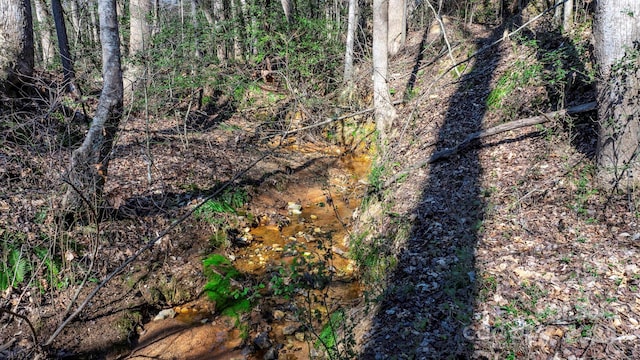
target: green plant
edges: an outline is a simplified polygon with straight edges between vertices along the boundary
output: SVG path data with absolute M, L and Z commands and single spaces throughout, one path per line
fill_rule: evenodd
M 60 261 L 52 256 L 50 250 L 47 248 L 39 247 L 34 249 L 34 251 L 39 260 L 43 262 L 44 268 L 45 273 L 43 278 L 44 282 L 41 282 L 40 286 L 46 285 L 40 290 L 45 291 L 47 286 L 57 289 L 61 289 L 67 287 L 70 280 L 66 277 L 61 279 L 60 276 L 61 261 Z
M 244 292 L 243 288 L 238 281 L 241 275 L 239 271 L 235 268 L 227 258 L 219 254 L 213 254 L 203 260 L 204 273 L 208 281 L 205 285 L 203 290 L 207 294 L 208 298 L 216 304 L 216 310 L 221 311 L 227 314 L 235 314 L 248 311 L 251 305 L 248 292 Z
M 343 326 L 345 319 L 344 310 L 340 309 L 340 310 L 333 312 L 329 317 L 328 322 L 324 326 L 321 331 L 316 342 L 315 347 L 318 348 L 321 346 L 329 353 L 330 358 L 336 358 L 338 350 L 336 347 L 339 342 L 337 334 L 339 328 Z
M 496 85 L 487 97 L 486 104 L 489 109 L 499 109 L 503 104 L 504 100 L 511 96 L 514 90 L 519 87 L 523 87 L 529 85 L 539 78 L 542 72 L 542 66 L 539 64 L 532 65 L 518 59 L 511 70 L 505 72 L 498 80 Z
M 210 223 L 216 223 L 220 224 L 220 219 L 216 216 L 219 214 L 236 214 L 238 209 L 245 205 L 247 199 L 247 195 L 245 191 L 240 189 L 235 190 L 229 190 L 224 192 L 219 196 L 204 203 L 194 214 L 197 219 L 201 219 Z
M 581 171 L 575 182 L 576 189 L 574 203 L 572 207 L 577 213 L 584 216 L 588 214 L 586 207 L 587 202 L 594 196 L 598 194 L 598 190 L 591 187 L 591 183 L 590 178 L 596 169 L 592 166 L 585 166 Z
M 28 261 L 25 258 L 21 250 L 15 249 L 10 246 L 3 249 L 3 254 L 6 254 L 0 263 L 0 290 L 5 290 L 10 287 L 15 287 L 21 284 L 24 280 L 30 268 Z

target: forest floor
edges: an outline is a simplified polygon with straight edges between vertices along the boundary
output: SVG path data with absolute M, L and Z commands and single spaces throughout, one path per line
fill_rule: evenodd
M 104 195 L 117 213 L 107 221 L 64 230 L 54 217 L 63 185 L 63 173 L 72 148 L 82 138 L 83 125 L 50 117 L 46 109 L 3 97 L 2 148 L 0 155 L 0 228 L 4 264 L 16 265 L 22 257 L 31 265 L 26 278 L 1 294 L 0 306 L 28 317 L 42 343 L 59 326 L 76 291 L 81 302 L 96 283 L 204 198 L 247 168 L 231 188 L 246 191 L 254 219 L 236 214 L 223 216 L 238 229 L 257 226 L 263 218 L 267 225 L 282 229 L 280 221 L 290 215 L 289 202 L 302 203 L 292 186 L 305 185 L 322 189 L 317 196 L 336 195 L 366 199 L 354 216 L 342 215 L 352 234 L 350 254 L 359 265 L 364 290 L 355 305 L 351 302 L 333 357 L 372 359 L 640 359 L 640 236 L 637 194 L 619 195 L 602 191 L 593 184 L 595 141 L 594 112 L 553 119 L 540 126 L 523 128 L 481 139 L 471 147 L 438 162 L 417 167 L 436 152 L 456 145 L 477 130 L 595 100 L 593 86 L 569 83 L 561 89 L 541 77 L 558 74 L 547 54 L 566 50 L 567 39 L 531 30 L 497 44 L 458 68 L 462 76 L 453 76 L 443 42 L 412 32 L 403 51 L 391 61 L 392 88 L 396 99 L 409 99 L 398 107 L 399 115 L 385 153 L 375 160 L 368 181 L 338 182 L 334 179 L 354 178 L 352 164 L 343 160 L 351 145 L 347 140 L 326 142 L 326 132 L 298 133 L 284 148 L 275 139 L 260 140 L 284 129 L 265 128 L 263 118 L 278 115 L 276 104 L 241 112 L 222 95 L 208 108 L 191 111 L 187 101 L 176 99 L 164 116 L 145 118 L 139 114 L 123 119 Z M 73 323 L 65 327 L 49 350 L 49 356 L 63 358 L 126 358 L 153 327 L 149 321 L 162 309 L 200 302 L 204 284 L 202 258 L 222 248 L 213 235 L 225 227 L 191 216 L 105 286 Z M 309 358 L 314 351 L 297 351 L 272 333 L 280 319 L 293 317 L 285 301 L 249 312 L 246 330 L 229 318 L 212 319 L 217 331 L 189 358 L 275 358 Z M 24 321 L 5 312 L 0 320 L 0 357 L 34 358 L 32 333 Z M 456 25 L 449 35 L 455 58 L 461 58 L 503 37 L 503 29 Z M 161 354 L 134 352 L 131 357 L 187 358 L 175 337 Z M 171 322 L 175 332 L 185 331 L 190 340 L 202 340 L 181 323 Z M 313 117 L 299 119 L 288 107 L 286 121 L 319 122 Z M 235 259 L 239 249 L 228 239 L 224 254 Z M 299 336 L 300 326 L 288 335 L 309 344 L 313 334 Z M 30 111 L 31 121 L 22 123 L 12 110 Z M 164 347 L 161 336 L 145 345 L 153 349 Z M 390 184 L 384 182 L 407 168 L 407 175 Z M 87 284 L 79 286 L 90 264 L 94 265 Z M 366 136 L 366 125 L 352 131 Z M 308 208 L 321 203 L 317 200 L 302 204 Z M 538 74 L 525 75 L 541 63 Z M 248 285 L 257 285 L 261 278 L 252 278 Z M 370 88 L 364 79 L 360 89 Z

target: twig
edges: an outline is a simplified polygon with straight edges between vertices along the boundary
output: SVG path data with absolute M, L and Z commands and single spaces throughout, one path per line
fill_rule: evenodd
M 38 346 L 37 334 L 32 324 L 29 319 L 25 316 L 9 310 L 2 308 L 0 308 L 0 313 L 4 312 L 13 316 L 18 317 L 24 320 L 28 325 L 32 333 L 32 335 L 33 341 L 35 346 Z
M 448 39 L 445 27 L 443 22 L 439 14 L 432 5 L 430 1 L 425 1 L 428 6 L 432 11 L 434 15 L 434 17 L 438 23 L 441 29 L 443 37 L 444 40 L 448 51 L 448 54 L 453 64 L 454 62 L 455 64 L 455 59 L 454 59 L 450 43 Z M 460 73 L 456 66 L 454 69 L 456 73 L 457 76 L 460 77 Z
M 99 291 L 103 287 L 113 278 L 123 270 L 141 254 L 151 248 L 161 239 L 177 226 L 189 218 L 194 212 L 205 204 L 209 200 L 215 197 L 236 180 L 242 176 L 261 161 L 272 154 L 276 150 L 271 150 L 256 160 L 246 168 L 238 173 L 210 195 L 202 199 L 202 201 L 171 224 L 157 236 L 148 242 L 108 275 L 105 278 L 101 283 L 97 285 L 87 297 L 70 316 L 65 319 L 48 339 L 44 345 L 49 346 L 63 329 L 84 310 L 87 305 Z
M 508 131 L 520 128 L 550 122 L 552 118 L 590 111 L 595 109 L 597 105 L 596 101 L 583 104 L 565 109 L 544 114 L 537 116 L 513 121 L 495 126 L 491 128 L 478 131 L 469 135 L 460 143 L 452 148 L 439 151 L 435 153 L 427 159 L 411 166 L 401 171 L 385 182 L 384 188 L 388 187 L 402 177 L 415 170 L 424 166 L 449 157 L 470 146 L 475 140 Z

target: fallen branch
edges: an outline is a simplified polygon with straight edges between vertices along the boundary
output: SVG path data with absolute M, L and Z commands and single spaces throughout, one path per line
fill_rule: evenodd
M 4 308 L 0 308 L 0 314 L 2 313 L 6 313 L 12 316 L 17 317 L 25 321 L 28 325 L 31 331 L 32 335 L 33 342 L 35 347 L 39 346 L 39 345 L 36 332 L 30 320 L 25 316 Z
M 597 105 L 595 101 L 557 111 L 551 112 L 528 118 L 516 120 L 472 133 L 465 138 L 461 143 L 452 148 L 439 151 L 435 153 L 428 158 L 401 171 L 385 182 L 384 187 L 388 187 L 402 177 L 415 170 L 424 166 L 447 158 L 471 146 L 473 142 L 479 139 L 508 131 L 530 126 L 536 125 L 548 122 L 555 118 L 595 110 Z

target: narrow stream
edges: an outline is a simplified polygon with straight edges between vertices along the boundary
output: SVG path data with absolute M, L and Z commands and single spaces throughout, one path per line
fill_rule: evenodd
M 356 278 L 354 261 L 348 258 L 350 231 L 353 213 L 360 205 L 365 189 L 365 177 L 369 170 L 370 160 L 368 156 L 345 155 L 324 158 L 309 166 L 302 166 L 287 172 L 258 190 L 248 206 L 256 217 L 256 227 L 241 230 L 250 245 L 243 247 L 235 247 L 227 254 L 236 269 L 260 286 L 258 291 L 261 295 L 250 312 L 242 316 L 243 325 L 230 316 L 212 315 L 214 306 L 205 298 L 173 309 L 178 316 L 146 324 L 137 349 L 129 357 L 135 360 L 154 356 L 162 358 L 218 359 L 310 359 L 321 353 L 324 347 L 318 339 L 323 328 L 332 316 L 343 309 L 347 309 L 361 297 L 361 284 Z

